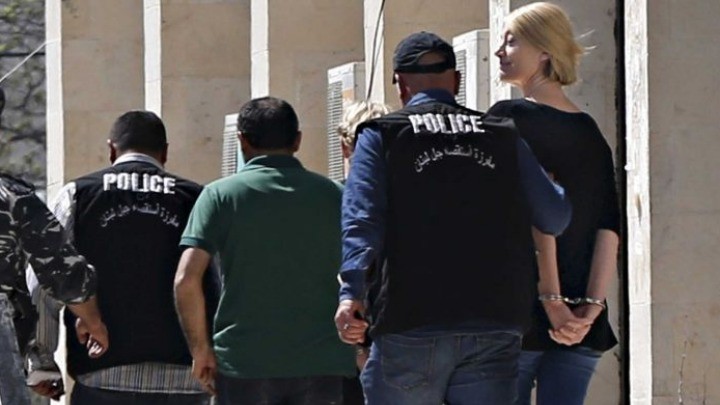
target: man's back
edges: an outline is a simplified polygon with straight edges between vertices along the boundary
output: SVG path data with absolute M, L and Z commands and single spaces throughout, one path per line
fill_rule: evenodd
M 330 317 L 336 301 L 336 272 L 340 264 L 340 213 L 341 191 L 339 186 L 326 178 L 305 170 L 295 158 L 288 156 L 261 156 L 251 160 L 238 175 L 210 184 L 199 200 L 192 217 L 205 219 L 194 223 L 192 218 L 183 239 L 210 245 L 208 251 L 217 251 L 221 257 L 224 289 L 215 323 L 215 345 L 220 371 L 231 376 L 243 378 L 267 378 L 318 375 L 339 375 L 352 373 L 352 351 L 338 343 Z
M 181 252 L 177 247 L 184 226 L 194 203 L 201 190 L 201 186 L 168 173 L 145 155 L 136 154 L 120 158 L 113 166 L 77 179 L 66 190 L 74 188 L 74 221 L 70 222 L 71 235 L 80 253 L 96 266 L 99 276 L 99 303 L 102 312 L 107 319 L 108 329 L 118 341 L 101 360 L 89 360 L 83 354 L 79 345 L 73 341 L 68 342 L 68 364 L 71 375 L 79 375 L 119 366 L 151 362 L 190 365 L 190 356 L 174 311 L 173 298 L 173 284 L 174 272 Z M 72 330 L 72 316 L 66 313 L 66 325 Z

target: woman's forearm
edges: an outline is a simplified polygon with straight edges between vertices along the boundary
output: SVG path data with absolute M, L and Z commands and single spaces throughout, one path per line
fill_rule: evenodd
M 555 237 L 541 232 L 533 227 L 532 232 L 535 245 L 539 275 L 538 290 L 538 294 L 548 294 L 561 295 L 561 289 L 557 261 Z
M 607 292 L 610 285 L 617 272 L 617 258 L 619 242 L 619 237 L 615 232 L 608 230 L 602 229 L 597 232 L 590 274 L 587 287 L 586 297 L 603 300 L 607 298 Z

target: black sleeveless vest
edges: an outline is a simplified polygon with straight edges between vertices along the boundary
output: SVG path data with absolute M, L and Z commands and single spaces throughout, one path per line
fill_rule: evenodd
M 534 283 L 530 212 L 521 187 L 517 158 L 517 133 L 511 120 L 483 118 L 481 113 L 455 105 L 433 102 L 409 107 L 365 124 L 380 130 L 387 167 L 387 217 L 383 261 L 379 273 L 370 270 L 368 300 L 373 323 L 371 334 L 393 333 L 426 326 L 450 326 L 480 320 L 520 326 L 526 323 L 531 312 Z
M 65 311 L 65 322 L 68 333 L 67 345 L 69 373 L 74 376 L 112 367 L 145 362 L 153 362 L 190 365 L 191 359 L 174 307 L 173 282 L 181 251 L 178 245 L 191 210 L 202 189 L 200 185 L 172 175 L 149 163 L 138 161 L 122 163 L 75 180 L 76 188 L 76 205 L 73 235 L 76 247 L 96 268 L 98 275 L 98 301 L 103 320 L 109 331 L 110 349 L 99 359 L 88 358 L 86 349 L 73 337 L 75 318 L 69 311 Z M 219 285 L 216 270 L 211 270 L 204 281 L 208 312 L 211 320 L 217 304 Z

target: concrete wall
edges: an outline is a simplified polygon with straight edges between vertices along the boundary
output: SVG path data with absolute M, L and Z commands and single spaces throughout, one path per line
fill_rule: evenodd
M 250 0 L 218 0 L 214 1 L 198 0 L 145 0 L 145 68 L 146 108 L 155 111 L 161 115 L 166 125 L 170 146 L 167 166 L 168 170 L 196 181 L 206 183 L 220 177 L 221 148 L 225 114 L 236 113 L 240 105 L 250 98 Z
M 626 190 L 627 242 L 628 299 L 629 325 L 628 335 L 629 391 L 630 403 L 641 405 L 652 404 L 653 367 L 652 354 L 653 341 L 652 337 L 651 252 L 649 165 L 649 124 L 648 107 L 649 103 L 647 53 L 648 34 L 647 29 L 647 7 L 646 0 L 633 0 L 625 3 L 624 18 L 625 87 L 626 119 L 626 160 L 625 165 L 627 186 Z
M 326 102 L 328 69 L 345 63 L 362 60 L 363 54 L 362 27 L 362 2 L 358 0 L 348 1 L 324 0 L 298 0 L 288 1 L 266 0 L 252 0 L 252 98 L 270 95 L 283 98 L 293 105 L 299 117 L 303 138 L 298 156 L 308 169 L 327 174 L 327 140 L 326 129 L 327 115 Z
M 392 58 L 395 47 L 407 35 L 421 30 L 434 32 L 450 42 L 454 36 L 476 29 L 487 28 L 488 22 L 488 12 L 487 1 L 459 0 L 446 0 L 442 1 L 422 0 L 386 1 L 384 13 L 380 21 L 377 46 L 373 48 L 373 42 L 381 0 L 367 0 L 364 2 L 366 82 L 370 80 L 370 73 L 373 69 L 373 49 L 377 52 L 372 93 L 372 99 L 387 103 L 396 108 L 400 107 L 396 89 L 392 84 Z
M 682 2 L 667 0 L 647 1 L 649 100 L 647 113 L 649 121 L 650 170 L 649 177 L 652 223 L 652 317 L 653 405 L 684 404 L 720 404 L 720 368 L 717 363 L 720 353 L 720 280 L 716 266 L 720 260 L 720 202 L 717 197 L 720 186 L 720 173 L 715 164 L 720 148 L 718 133 L 718 119 L 720 80 L 717 73 L 719 67 L 718 48 L 710 43 L 720 35 L 716 17 L 720 12 L 720 2 Z
M 46 0 L 47 30 L 47 59 L 48 112 L 47 131 L 48 152 L 47 181 L 50 196 L 67 181 L 75 177 L 108 164 L 106 140 L 112 123 L 122 112 L 143 106 L 142 9 L 142 0 L 129 0 L 109 2 L 99 2 L 95 0 Z

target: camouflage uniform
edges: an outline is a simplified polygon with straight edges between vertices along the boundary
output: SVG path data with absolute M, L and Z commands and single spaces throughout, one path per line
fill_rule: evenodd
M 94 295 L 96 288 L 96 277 L 94 269 L 80 256 L 66 239 L 65 233 L 55 217 L 35 194 L 32 186 L 9 176 L 0 174 L 0 397 L 3 404 L 29 404 L 28 392 L 25 386 L 25 379 L 13 323 L 13 297 L 27 293 L 26 276 L 25 272 L 29 263 L 32 267 L 41 287 L 55 298 L 66 303 L 82 303 Z

